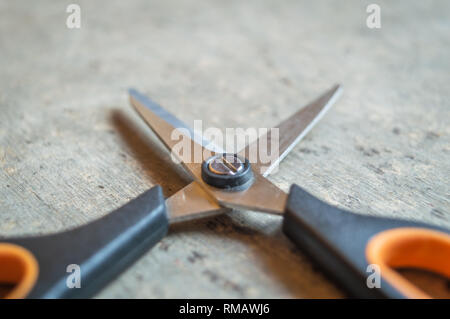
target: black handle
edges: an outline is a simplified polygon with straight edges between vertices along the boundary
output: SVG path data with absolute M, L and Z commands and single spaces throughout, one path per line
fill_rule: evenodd
M 353 213 L 328 205 L 307 192 L 296 185 L 292 185 L 285 210 L 285 215 L 283 223 L 283 231 L 291 239 L 320 266 L 328 276 L 335 280 L 354 297 L 363 298 L 406 298 L 405 294 L 401 292 L 381 275 L 381 288 L 369 288 L 366 282 L 368 275 L 367 268 L 369 264 L 366 258 L 366 250 L 368 242 L 374 236 L 386 230 L 409 227 L 417 227 L 440 231 L 448 234 L 448 230 L 427 225 L 407 221 L 366 216 Z M 442 258 L 448 260 L 448 250 Z
M 40 237 L 0 240 L 4 242 L 10 243 L 24 247 L 34 255 L 39 267 L 38 278 L 27 298 L 83 298 L 90 297 L 147 250 L 158 242 L 168 231 L 168 219 L 163 195 L 160 187 L 156 186 L 142 194 L 125 205 L 101 218 L 86 225 L 66 232 Z M 70 273 L 67 272 L 67 265 L 75 264 L 80 267 L 80 288 L 69 288 L 66 281 Z

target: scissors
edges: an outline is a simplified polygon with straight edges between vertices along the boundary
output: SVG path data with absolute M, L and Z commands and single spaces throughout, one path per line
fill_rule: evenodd
M 362 298 L 429 298 L 427 294 L 400 275 L 395 269 L 403 267 L 413 267 L 428 270 L 450 278 L 450 235 L 448 229 L 416 222 L 357 214 L 330 205 L 312 195 L 297 185 L 292 185 L 288 194 L 265 178 L 309 131 L 336 101 L 342 90 L 338 84 L 277 126 L 279 134 L 279 151 L 277 157 L 268 165 L 257 160 L 250 162 L 245 156 L 252 150 L 258 150 L 260 140 L 265 139 L 270 143 L 271 130 L 234 155 L 216 149 L 184 123 L 145 96 L 133 89 L 129 91 L 131 104 L 172 154 L 177 145 L 171 134 L 181 132 L 192 148 L 202 151 L 201 161 L 188 160 L 183 156 L 178 156 L 178 160 L 193 179 L 191 183 L 165 200 L 160 186 L 155 186 L 116 210 L 95 221 L 69 231 L 45 236 L 22 238 L 4 238 L 0 240 L 0 281 L 4 298 L 79 298 L 90 297 L 165 236 L 170 224 L 228 212 L 234 209 L 250 210 L 283 216 L 282 231 L 333 279 L 352 296 Z M 368 270 L 369 265 L 376 265 L 380 275 L 380 286 L 374 288 L 367 284 Z M 72 268 L 78 267 L 80 278 L 79 285 L 74 287 Z

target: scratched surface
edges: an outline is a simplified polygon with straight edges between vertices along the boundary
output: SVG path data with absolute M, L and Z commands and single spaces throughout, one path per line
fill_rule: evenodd
M 271 127 L 336 82 L 343 83 L 345 90 L 343 97 L 314 130 L 289 155 L 270 179 L 285 191 L 295 182 L 327 202 L 365 214 L 400 217 L 450 227 L 450 102 L 448 90 L 450 79 L 450 42 L 449 1 L 377 1 L 382 10 L 382 29 L 372 30 L 365 26 L 367 1 L 208 1 L 200 4 L 196 1 L 81 1 L 82 25 L 78 31 L 65 28 L 67 2 L 47 1 L 32 2 L 1 0 L 0 10 L 0 235 L 5 236 L 53 233 L 81 225 L 104 215 L 155 184 L 161 184 L 167 197 L 189 183 L 189 177 L 172 163 L 163 147 L 132 110 L 127 99 L 127 87 L 134 87 L 146 93 L 188 123 L 202 118 L 204 127 Z M 131 297 L 148 298 L 171 297 L 297 297 L 344 297 L 342 291 L 329 280 L 281 233 L 281 218 L 245 211 L 236 211 L 229 215 L 174 226 L 166 238 L 102 291 L 97 297 Z

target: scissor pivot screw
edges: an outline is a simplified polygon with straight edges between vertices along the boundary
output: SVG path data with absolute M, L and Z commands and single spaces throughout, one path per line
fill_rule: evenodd
M 243 169 L 244 165 L 241 159 L 233 154 L 225 154 L 221 156 L 214 157 L 209 161 L 208 168 L 213 173 L 221 175 L 234 175 Z
M 250 181 L 253 176 L 249 161 L 246 159 L 241 157 L 236 154 L 217 154 L 204 161 L 202 167 L 202 179 L 208 184 L 220 188 L 232 188 L 243 185 Z

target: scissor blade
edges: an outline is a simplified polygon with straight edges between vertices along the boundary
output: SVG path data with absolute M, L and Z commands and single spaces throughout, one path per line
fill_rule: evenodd
M 201 165 L 204 156 L 211 156 L 212 150 L 207 150 L 203 147 L 201 142 L 197 143 L 189 132 L 184 123 L 178 120 L 173 116 L 168 115 L 169 113 L 143 95 L 134 90 L 130 90 L 130 102 L 135 108 L 139 114 L 150 127 L 171 153 L 173 158 L 177 163 L 181 163 L 196 180 L 201 179 Z M 177 147 L 185 150 L 184 154 L 176 150 Z
M 231 192 L 210 186 L 201 181 L 199 182 L 218 202 L 222 206 L 229 208 L 245 209 L 250 210 L 278 215 L 283 214 L 287 198 L 287 194 L 275 185 L 261 175 L 255 172 L 253 181 L 250 187 L 242 191 Z
M 215 152 L 223 152 L 223 150 L 219 147 L 213 143 L 202 138 L 202 136 L 194 131 L 193 129 L 168 111 L 153 101 L 146 96 L 140 93 L 134 89 L 130 89 L 129 92 L 130 98 L 137 102 L 142 106 L 146 107 L 151 111 L 157 116 L 162 119 L 175 128 L 180 128 L 184 129 L 189 133 L 189 137 L 198 144 L 206 148 Z
M 339 84 L 335 86 L 282 122 L 277 126 L 278 130 L 279 138 L 272 141 L 272 130 L 265 134 L 239 152 L 244 157 L 250 158 L 254 170 L 266 177 L 293 148 L 314 126 L 337 100 L 343 91 Z M 261 156 L 260 147 L 262 141 L 266 146 L 264 151 L 271 150 L 272 142 L 278 142 L 278 151 L 268 156 Z
M 184 161 L 180 158 L 181 162 L 195 180 L 196 184 L 176 194 L 168 200 L 168 206 L 172 207 L 173 221 L 191 218 L 197 213 L 201 215 L 220 212 L 219 206 L 226 208 L 239 208 L 267 212 L 275 214 L 283 214 L 287 198 L 287 194 L 262 176 L 259 171 L 262 163 L 251 163 L 254 167 L 254 179 L 251 186 L 245 190 L 232 192 L 210 186 L 203 181 L 201 175 L 201 161 Z M 289 151 L 314 125 L 326 111 L 336 100 L 340 92 L 340 86 L 335 87 L 279 125 L 280 135 L 280 156 L 275 159 L 278 163 Z M 154 103 L 133 90 L 129 92 L 131 103 L 142 117 L 163 142 L 170 151 L 179 142 L 171 138 L 172 133 L 180 122 L 174 122 L 172 118 L 169 122 L 164 119 L 166 112 L 162 113 L 162 118 L 153 111 L 161 111 L 161 107 L 155 109 Z M 183 197 L 188 195 L 199 203 L 197 209 L 191 210 L 184 207 L 190 202 L 184 202 Z M 207 153 L 201 144 L 191 139 L 191 149 L 194 153 L 196 147 L 201 149 L 203 159 L 208 158 Z M 205 196 L 209 196 L 214 199 L 210 201 Z M 201 187 L 206 193 L 202 192 L 197 186 Z
M 191 174 L 195 181 L 169 198 L 167 202 L 171 222 L 176 222 L 194 218 L 194 216 L 205 216 L 223 212 L 230 208 L 243 208 L 279 214 L 283 212 L 286 199 L 286 194 L 269 181 L 258 174 L 255 174 L 255 178 L 250 188 L 240 192 L 232 192 L 210 186 L 203 181 L 201 175 L 201 162 L 180 161 Z M 171 134 L 182 122 L 173 117 L 167 116 L 167 112 L 146 97 L 134 90 L 130 90 L 130 101 L 137 111 L 170 151 L 172 150 L 178 141 L 172 139 Z M 191 139 L 191 151 L 194 152 L 194 147 L 201 148 L 202 146 Z M 170 121 L 165 121 L 167 117 Z
M 168 211 L 169 221 L 171 224 L 215 215 L 224 213 L 229 211 L 229 209 L 220 206 L 214 198 L 208 194 L 206 192 L 195 180 L 167 199 L 166 202 Z

